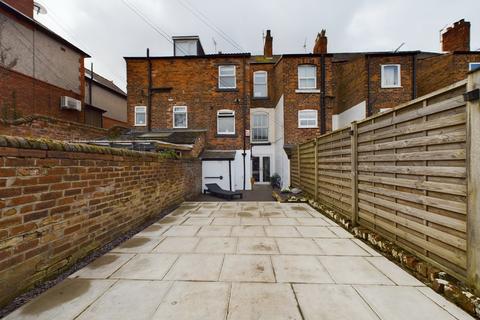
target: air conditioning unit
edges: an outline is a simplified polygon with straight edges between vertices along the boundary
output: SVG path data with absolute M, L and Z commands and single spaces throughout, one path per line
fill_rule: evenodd
M 62 96 L 61 99 L 61 109 L 65 109 L 81 111 L 82 107 L 81 101 L 67 96 Z

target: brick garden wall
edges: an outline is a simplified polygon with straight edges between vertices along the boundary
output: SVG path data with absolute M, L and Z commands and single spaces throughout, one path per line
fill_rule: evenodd
M 109 135 L 109 131 L 105 129 L 95 127 L 85 124 L 67 121 L 40 115 L 34 115 L 12 120 L 4 120 L 0 119 L 0 135 L 6 135 L 28 137 L 47 138 L 66 141 L 91 139 L 103 137 Z
M 201 162 L 197 160 L 182 160 L 164 159 L 158 154 L 48 141 L 0 136 L 0 305 L 5 304 L 20 293 L 36 284 L 54 276 L 94 250 L 111 241 L 154 216 L 201 192 Z

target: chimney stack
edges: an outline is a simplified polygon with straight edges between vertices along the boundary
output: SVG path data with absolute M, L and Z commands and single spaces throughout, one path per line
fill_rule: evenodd
M 31 18 L 33 18 L 34 8 L 34 1 L 32 0 L 2 0 L 9 5 L 22 13 L 27 16 Z
M 466 51 L 470 51 L 470 22 L 466 21 L 463 19 L 456 22 L 453 25 L 442 31 L 441 36 L 441 43 L 443 52 Z
M 326 35 L 326 30 L 324 29 L 322 29 L 320 33 L 319 32 L 315 41 L 315 45 L 313 51 L 314 54 L 326 54 L 327 52 L 327 47 L 328 41 Z
M 273 55 L 273 38 L 271 35 L 271 30 L 267 30 L 267 33 L 265 38 L 264 49 L 264 56 L 267 57 L 272 57 Z

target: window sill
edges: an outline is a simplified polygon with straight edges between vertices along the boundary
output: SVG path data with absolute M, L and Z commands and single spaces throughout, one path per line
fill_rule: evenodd
M 295 92 L 298 93 L 319 93 L 322 91 L 319 89 L 296 89 Z
M 399 89 L 404 87 L 401 86 L 383 86 L 382 84 L 381 88 L 384 89 Z
M 252 141 L 251 144 L 253 146 L 267 146 L 272 145 L 272 143 L 267 141 L 263 142 L 256 142 Z
M 308 126 L 310 127 L 297 127 L 300 129 L 318 129 L 318 126 L 310 126 L 312 127 Z
M 216 91 L 219 92 L 237 92 L 240 90 L 237 88 L 217 88 Z
M 269 100 L 269 99 L 268 95 L 267 97 L 253 97 L 252 100 L 261 100 L 259 101 L 265 100 Z
M 134 124 L 135 127 L 147 127 L 147 125 L 145 124 Z
M 218 134 L 218 132 L 215 136 L 215 138 L 236 138 L 238 137 L 237 134 Z

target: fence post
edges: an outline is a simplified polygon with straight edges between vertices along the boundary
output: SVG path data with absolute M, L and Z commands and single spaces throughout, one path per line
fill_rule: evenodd
M 297 147 L 297 156 L 298 162 L 297 160 L 298 170 L 298 178 L 299 184 L 298 188 L 302 189 L 301 182 L 301 169 L 300 148 L 300 144 L 298 144 Z
M 468 284 L 474 288 L 477 294 L 480 294 L 480 196 L 479 192 L 480 184 L 480 102 L 478 97 L 480 86 L 480 70 L 468 74 L 467 93 L 465 94 L 467 119 L 467 159 L 466 163 L 467 167 L 467 185 L 468 189 L 467 194 L 467 278 Z
M 315 178 L 314 185 L 314 200 L 317 201 L 318 199 L 318 195 L 317 197 L 318 191 L 318 147 L 317 149 L 318 143 L 318 138 L 315 138 L 314 143 L 314 162 L 315 160 L 314 167 L 314 180 Z
M 351 220 L 354 227 L 357 225 L 358 219 L 358 182 L 357 159 L 358 154 L 357 145 L 357 139 L 358 135 L 357 126 L 357 122 L 352 122 L 351 125 L 351 189 L 352 195 L 351 199 L 352 215 Z

